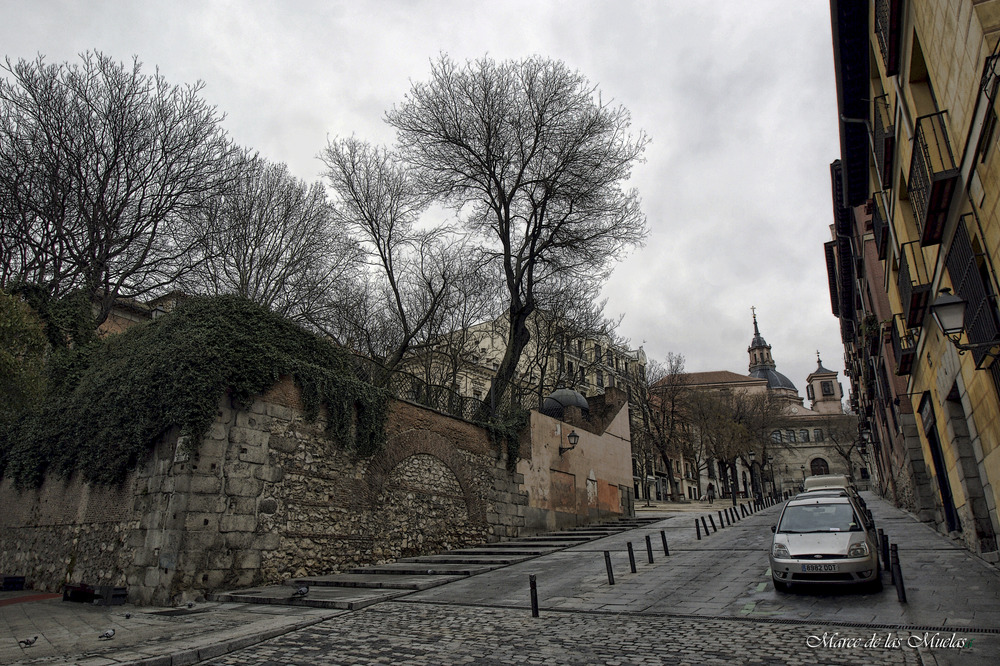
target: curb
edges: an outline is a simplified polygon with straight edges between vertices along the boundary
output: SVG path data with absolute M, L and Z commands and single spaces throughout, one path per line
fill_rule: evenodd
M 266 641 L 292 632 L 307 628 L 326 621 L 342 613 L 338 612 L 322 618 L 298 622 L 279 628 L 270 629 L 248 636 L 234 638 L 204 646 L 182 650 L 166 655 L 125 662 L 119 662 L 124 666 L 184 666 L 219 657 Z

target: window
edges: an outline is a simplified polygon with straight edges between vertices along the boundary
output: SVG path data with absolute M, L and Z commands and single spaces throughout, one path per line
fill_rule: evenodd
M 598 370 L 596 373 L 596 382 L 598 387 L 604 387 L 604 376 L 602 371 Z
M 781 443 L 782 441 L 782 435 L 780 431 L 775 431 L 771 433 L 771 438 L 773 442 L 777 443 Z
M 787 441 L 790 443 L 794 443 L 797 441 L 796 436 L 796 434 L 794 430 L 790 430 L 786 432 Z
M 829 474 L 829 467 L 827 461 L 821 458 L 815 458 L 810 463 L 810 471 L 813 476 Z
M 801 429 L 799 432 L 800 441 L 805 442 L 810 442 L 809 433 L 809 429 Z
M 823 441 L 823 433 L 821 429 L 814 429 L 813 434 L 814 441 L 819 442 Z
M 603 354 L 602 346 L 598 345 L 594 345 L 594 356 L 595 362 L 601 362 Z
M 815 400 L 815 395 L 814 390 L 812 384 L 808 384 L 807 387 L 807 398 L 811 401 Z
M 822 392 L 823 396 L 831 396 L 835 395 L 833 384 L 833 382 L 829 381 L 823 381 L 821 385 L 822 387 Z

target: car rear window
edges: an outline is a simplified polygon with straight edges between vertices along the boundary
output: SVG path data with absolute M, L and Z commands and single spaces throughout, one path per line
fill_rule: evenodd
M 791 505 L 786 507 L 777 530 L 778 532 L 793 533 L 832 532 L 843 531 L 861 531 L 861 525 L 851 505 L 847 503 L 819 503 L 815 504 Z

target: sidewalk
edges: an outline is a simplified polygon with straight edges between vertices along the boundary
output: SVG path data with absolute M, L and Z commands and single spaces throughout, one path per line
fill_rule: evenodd
M 138 608 L 129 604 L 110 607 L 63 601 L 61 595 L 44 595 L 31 591 L 0 593 L 0 664 L 80 664 L 86 666 L 103 666 L 117 664 L 142 664 L 155 665 L 188 664 L 215 657 L 309 626 L 346 612 L 337 610 L 236 604 L 201 603 L 189 608 Z M 17 641 L 38 636 L 37 640 L 31 647 L 21 647 Z M 116 630 L 112 639 L 103 641 L 99 636 L 108 629 Z

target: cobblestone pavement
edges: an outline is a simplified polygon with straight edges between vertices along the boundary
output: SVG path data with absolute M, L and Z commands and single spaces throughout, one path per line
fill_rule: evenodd
M 726 664 L 922 664 L 921 651 L 911 648 L 864 648 L 873 632 L 865 630 L 733 620 L 571 612 L 541 612 L 537 619 L 524 609 L 389 602 L 331 620 L 210 662 L 214 664 L 450 664 L 680 664 L 703 665 Z M 821 646 L 826 631 L 828 648 Z M 876 633 L 883 642 L 886 630 Z M 849 640 L 858 647 L 843 647 Z M 909 632 L 901 632 L 904 643 Z
M 330 620 L 211 662 L 215 664 L 809 664 L 996 664 L 1000 649 L 1000 577 L 995 570 L 954 543 L 877 498 L 868 497 L 877 521 L 898 547 L 906 576 L 908 603 L 900 603 L 891 585 L 881 592 L 809 588 L 779 595 L 771 586 L 766 554 L 778 506 L 719 528 L 698 540 L 690 512 L 667 517 L 661 522 L 432 589 Z M 530 617 L 528 575 L 536 575 L 540 617 Z M 608 585 L 604 550 L 610 554 L 616 585 Z M 632 543 L 637 572 L 632 574 L 626 544 Z M 649 536 L 654 562 L 649 562 L 645 536 Z M 661 531 L 668 541 L 669 557 L 663 553 Z M 712 510 L 717 524 L 719 520 L 717 504 Z
M 199 604 L 193 609 L 131 609 L 131 619 L 123 618 L 129 607 L 99 608 L 48 600 L 0 607 L 0 628 L 10 639 L 0 643 L 0 663 L 167 666 L 202 662 L 216 664 L 805 664 L 995 665 L 1000 651 L 1000 572 L 952 541 L 877 498 L 866 496 L 880 528 L 898 545 L 909 603 L 900 603 L 886 573 L 883 592 L 811 588 L 780 594 L 771 585 L 766 553 L 779 507 L 768 508 L 696 539 L 694 517 L 713 515 L 717 524 L 724 505 L 662 515 L 659 522 L 352 612 L 245 604 Z M 536 576 L 539 617 L 531 617 L 528 576 Z M 97 641 L 96 635 L 110 623 L 120 630 L 113 642 Z M 36 647 L 17 648 L 16 639 L 40 634 Z M 609 585 L 603 552 L 610 555 L 616 583 Z M 637 571 L 632 573 L 626 548 L 632 543 Z M 649 536 L 654 562 L 649 562 L 645 537 Z M 670 555 L 663 553 L 661 532 L 668 540 Z

